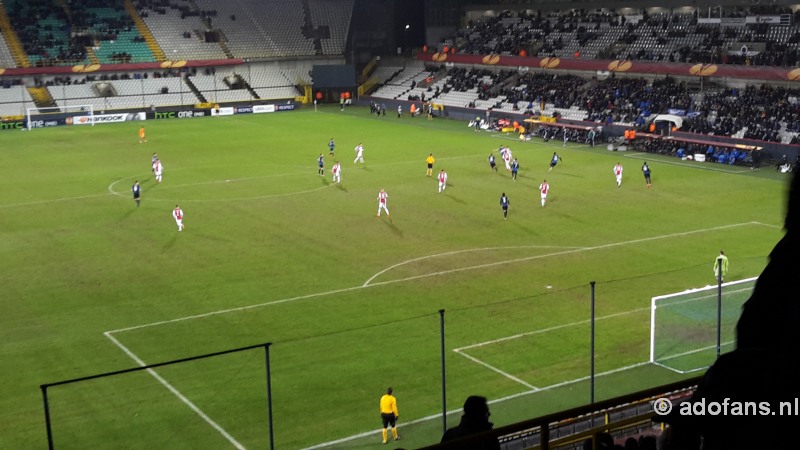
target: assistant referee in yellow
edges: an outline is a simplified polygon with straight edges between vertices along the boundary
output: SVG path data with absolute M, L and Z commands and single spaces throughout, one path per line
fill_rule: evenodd
M 434 155 L 433 157 L 432 152 L 426 159 L 427 169 L 426 173 L 427 177 L 431 177 L 432 175 L 432 171 L 435 160 Z
M 389 387 L 386 394 L 383 395 L 380 400 L 380 412 L 383 424 L 382 434 L 383 444 L 387 444 L 388 433 L 388 429 L 391 425 L 394 440 L 398 440 L 399 436 L 396 425 L 396 421 L 399 416 L 397 405 L 397 400 L 395 396 L 393 396 L 393 391 L 391 387 Z

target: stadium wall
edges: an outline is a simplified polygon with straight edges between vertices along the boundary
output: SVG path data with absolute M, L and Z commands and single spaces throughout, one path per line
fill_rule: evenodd
M 432 52 L 425 53 L 421 52 L 416 56 L 419 61 L 430 63 L 449 64 L 483 65 L 504 67 L 537 68 L 557 71 L 570 70 L 579 71 L 624 73 L 642 75 L 666 75 L 677 76 L 729 78 L 770 81 L 800 81 L 800 68 L 792 68 L 757 66 L 648 62 L 624 60 L 563 59 L 555 57 L 527 57 L 500 55 L 473 55 Z
M 186 67 L 216 67 L 238 65 L 243 64 L 245 61 L 241 59 L 224 59 L 222 60 L 213 60 L 171 61 L 123 64 L 97 64 L 66 66 L 37 67 L 25 68 L 0 68 L 0 76 L 11 77 L 54 75 L 81 74 L 99 72 L 131 72 L 149 70 L 179 69 Z
M 257 114 L 292 111 L 300 107 L 297 103 L 290 101 L 284 103 L 272 102 L 255 104 L 247 103 L 226 104 L 217 108 L 210 104 L 202 104 L 191 106 L 179 106 L 163 108 L 155 108 L 144 112 L 141 108 L 116 111 L 112 113 L 95 115 L 95 125 L 133 121 L 184 119 L 202 117 L 221 116 L 245 114 Z M 61 113 L 56 117 L 46 120 L 32 119 L 32 128 L 41 128 L 70 125 L 89 125 L 93 121 L 86 116 L 72 116 L 65 113 Z M 0 131 L 13 130 L 27 130 L 27 118 L 19 118 L 0 122 Z

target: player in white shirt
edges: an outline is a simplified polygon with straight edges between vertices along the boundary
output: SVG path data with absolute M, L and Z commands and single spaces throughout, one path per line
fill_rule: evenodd
M 156 180 L 159 184 L 162 181 L 163 167 L 162 163 L 157 159 L 153 164 L 153 170 L 155 177 Z
M 382 209 L 386 211 L 387 218 L 390 215 L 387 207 L 387 203 L 388 195 L 384 190 L 385 189 L 381 189 L 378 195 L 378 209 L 377 216 L 380 217 L 380 214 Z
M 172 214 L 175 220 L 178 227 L 178 231 L 182 231 L 184 228 L 183 221 L 183 217 L 184 215 L 182 209 L 176 203 L 176 206 L 172 212 Z
M 437 177 L 438 181 L 438 191 L 439 193 L 443 192 L 446 188 L 447 184 L 447 180 L 448 176 L 444 169 L 442 169 L 438 175 Z
M 355 154 L 356 152 L 356 157 L 354 160 L 354 164 L 358 162 L 364 163 L 363 152 L 364 151 L 363 147 L 361 143 L 360 143 L 354 148 Z
M 507 171 L 511 171 L 512 152 L 511 152 L 510 148 L 506 147 L 503 149 L 505 150 L 502 155 L 503 155 L 503 160 L 504 160 Z
M 550 187 L 546 180 L 543 180 L 539 187 L 542 207 L 544 207 L 546 202 L 547 195 L 549 192 Z
M 332 181 L 340 184 L 341 182 L 341 166 L 340 164 L 337 160 L 332 168 Z
M 618 161 L 616 165 L 615 165 L 613 170 L 616 178 L 617 186 L 620 187 L 621 185 L 622 179 L 623 167 Z

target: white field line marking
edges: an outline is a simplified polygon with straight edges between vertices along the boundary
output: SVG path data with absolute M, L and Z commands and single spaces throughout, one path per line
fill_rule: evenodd
M 747 222 L 737 224 L 727 225 L 691 231 L 651 237 L 616 243 L 606 244 L 600 246 L 580 248 L 576 250 L 572 250 L 531 257 L 508 260 L 482 265 L 442 271 L 421 275 L 374 283 L 303 295 L 233 308 L 220 310 L 145 324 L 113 330 L 109 333 L 115 333 L 135 330 L 212 316 L 264 307 L 312 298 L 348 292 L 378 286 L 404 282 L 422 278 L 443 275 L 456 272 L 492 266 L 519 262 L 587 250 L 593 250 L 643 242 L 654 240 L 718 230 L 723 229 L 754 224 L 763 225 L 757 222 Z
M 530 384 L 522 380 L 521 379 L 501 370 L 477 358 L 467 354 L 454 350 L 455 352 L 468 359 L 493 371 L 499 374 L 532 390 L 539 390 L 536 386 Z
M 591 323 L 591 318 L 579 321 L 571 322 L 542 329 L 526 332 L 469 345 L 454 349 L 453 351 L 471 360 L 524 385 L 535 389 L 535 388 L 513 376 L 494 367 L 464 352 L 466 350 L 472 349 L 529 336 L 545 333 L 561 329 Z M 652 307 L 644 307 L 598 317 L 594 318 L 597 321 L 643 312 L 650 311 Z M 662 360 L 669 360 L 708 350 L 716 347 L 716 345 L 701 348 L 666 357 L 660 358 Z M 714 294 L 697 298 L 687 299 L 662 306 L 662 308 L 715 297 Z M 729 294 L 750 291 L 751 288 L 725 292 Z M 720 345 L 727 345 L 733 342 L 728 340 Z M 665 366 L 663 367 L 682 373 L 684 373 Z
M 398 267 L 415 262 L 423 260 L 471 252 L 502 250 L 510 249 L 533 248 L 557 248 L 578 249 L 582 249 L 586 247 L 554 246 L 536 246 L 533 245 L 529 246 L 494 247 L 462 250 L 447 252 L 424 256 L 400 262 L 385 269 L 380 271 L 368 279 L 362 286 L 367 287 L 373 280 L 381 275 Z
M 365 282 L 364 287 L 375 286 L 403 281 L 407 281 L 429 277 L 496 266 L 540 259 L 553 256 L 559 256 L 574 253 L 610 248 L 656 240 L 707 232 L 748 225 L 758 224 L 758 222 L 746 222 L 735 224 L 677 233 L 656 236 L 589 247 L 580 247 L 565 251 L 533 256 L 514 259 L 441 271 L 420 275 L 408 277 L 397 280 L 390 280 L 367 285 Z
M 533 394 L 542 392 L 587 380 L 591 377 L 588 376 L 587 376 L 559 383 L 533 390 L 526 391 L 489 401 L 490 405 L 500 403 Z M 375 430 L 361 433 L 332 441 L 322 443 L 312 446 L 304 448 L 303 450 L 315 450 L 356 440 L 373 436 L 377 437 L 380 436 L 381 428 Z M 642 366 L 650 364 L 649 362 L 642 362 L 595 374 L 596 378 L 636 368 Z M 427 422 L 431 420 L 441 419 L 441 413 L 434 414 L 402 423 L 408 425 L 410 425 Z M 447 415 L 462 413 L 461 408 L 447 411 Z
M 290 192 L 281 194 L 277 194 L 249 197 L 228 198 L 220 199 L 190 199 L 185 201 L 200 202 L 240 201 L 247 200 L 255 200 L 284 197 L 303 194 L 318 191 L 332 186 L 334 184 L 330 184 L 307 190 Z M 218 180 L 162 187 L 159 187 L 159 191 L 166 190 L 174 188 L 187 187 L 243 181 L 290 176 L 296 176 L 308 173 L 304 171 L 302 174 L 298 173 L 274 175 L 226 180 Z M 111 183 L 108 187 L 108 193 L 121 197 L 127 196 L 114 190 L 114 186 L 121 181 L 134 179 L 137 177 L 133 176 L 120 179 Z M 151 198 L 150 201 L 174 201 L 166 199 Z
M 337 294 L 365 288 L 361 286 L 355 286 L 353 287 L 345 288 L 328 291 L 309 294 L 281 299 L 262 303 L 221 310 L 173 319 L 155 322 L 108 331 L 107 333 L 118 333 L 185 321 L 213 316 L 259 308 L 274 305 L 300 300 L 317 297 Z
M 241 444 L 219 425 L 214 421 L 179 391 L 151 368 L 145 370 L 158 381 L 162 385 L 166 388 L 182 402 L 186 405 L 202 419 L 217 431 L 229 442 L 236 448 L 240 450 L 246 450 L 244 446 Z M 103 334 L 140 366 L 146 366 L 147 364 L 114 337 L 108 331 Z
M 31 206 L 50 203 L 65 201 L 70 201 L 79 200 L 98 197 L 103 197 L 109 194 L 104 193 L 102 194 L 92 194 L 80 196 L 70 197 L 65 197 L 47 200 L 42 200 L 19 203 L 11 204 L 0 205 L 0 208 L 6 208 L 27 206 Z
M 188 198 L 183 201 L 190 202 L 196 203 L 201 202 L 218 202 L 239 201 L 262 200 L 300 195 L 309 193 L 333 187 L 335 183 L 330 183 L 330 184 L 307 190 L 290 192 L 281 194 L 277 194 L 249 197 L 235 197 L 216 199 L 194 199 Z M 154 199 L 148 198 L 149 201 L 153 201 L 174 202 L 174 200 L 164 199 Z
M 717 348 L 716 347 L 716 344 L 712 345 L 679 353 L 674 355 L 658 358 L 661 361 L 667 361 L 694 354 Z M 684 371 L 670 367 L 657 361 L 650 361 L 653 363 L 678 373 L 690 373 L 696 371 L 705 369 L 706 367 L 691 369 Z M 720 347 L 727 346 L 734 343 L 734 341 L 725 341 L 720 343 Z
M 537 389 L 536 387 L 473 356 L 466 354 L 464 350 L 481 347 L 533 335 L 546 333 L 560 329 L 590 323 L 592 319 L 584 319 L 586 320 L 577 321 L 538 330 L 527 332 L 492 340 L 453 349 L 453 351 L 476 363 L 484 366 L 502 375 L 531 389 Z M 639 312 L 647 312 L 650 308 L 645 307 L 599 317 L 596 318 L 596 321 L 623 316 Z
M 669 366 L 662 364 L 658 362 L 653 362 L 654 365 L 679 374 L 685 374 L 697 372 L 703 370 L 707 369 L 705 368 L 698 368 L 687 370 L 679 370 Z
M 782 230 L 784 228 L 782 225 L 764 224 L 766 223 L 756 222 L 758 221 L 754 222 L 753 223 L 764 226 Z
M 711 171 L 733 174 L 738 174 L 751 172 L 751 170 L 728 170 L 705 166 L 692 163 L 684 163 L 669 161 L 658 159 L 647 158 L 641 154 L 625 154 L 624 157 L 627 158 L 643 160 L 648 160 L 654 161 L 659 164 L 665 164 Z M 707 163 L 709 164 L 717 164 L 715 163 Z M 705 163 L 699 163 L 702 164 L 707 164 Z
M 505 337 L 469 345 L 454 349 L 452 351 L 462 354 L 463 351 L 471 349 L 485 346 L 533 335 L 545 333 L 558 330 L 564 328 L 590 323 L 592 319 L 583 320 L 567 323 L 533 331 L 520 333 L 515 335 Z M 598 317 L 595 318 L 596 321 L 614 318 L 626 315 L 649 311 L 651 307 L 644 307 Z

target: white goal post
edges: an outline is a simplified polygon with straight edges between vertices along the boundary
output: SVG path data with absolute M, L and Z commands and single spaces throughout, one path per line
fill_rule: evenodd
M 651 298 L 650 339 L 650 349 L 649 362 L 679 373 L 689 373 L 705 369 L 712 364 L 717 355 L 718 336 L 720 348 L 732 349 L 735 339 L 735 328 L 743 305 L 752 293 L 757 277 L 723 283 L 722 287 L 720 308 L 718 308 L 718 285 L 713 285 L 671 294 L 658 296 Z
M 34 107 L 26 109 L 26 129 L 31 130 L 35 128 L 40 128 L 58 125 L 70 124 L 75 120 L 85 120 L 87 124 L 94 126 L 94 109 L 93 105 L 88 104 L 86 105 L 74 105 L 55 107 Z

